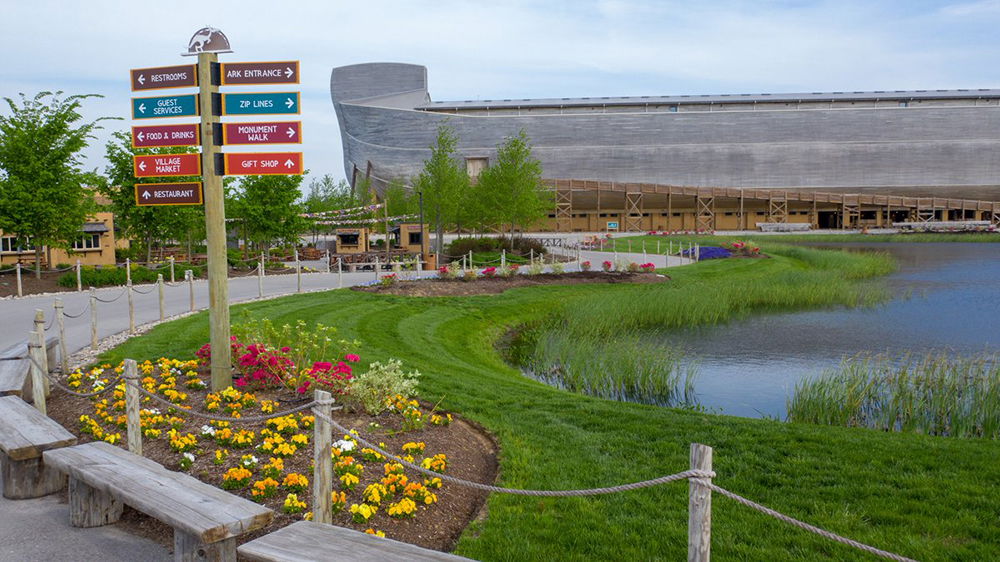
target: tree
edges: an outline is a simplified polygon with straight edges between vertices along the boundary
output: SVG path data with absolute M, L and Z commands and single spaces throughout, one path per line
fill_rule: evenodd
M 523 128 L 516 136 L 510 137 L 498 147 L 496 161 L 481 172 L 477 190 L 483 208 L 496 223 L 509 225 L 512 246 L 515 226 L 527 226 L 546 216 L 555 207 L 550 191 L 546 189 L 541 180 L 542 172 L 541 163 L 532 156 L 530 142 Z
M 358 198 L 346 180 L 335 181 L 332 175 L 327 174 L 310 182 L 307 195 L 303 199 L 303 209 L 309 213 L 315 213 L 352 207 L 357 205 Z
M 107 180 L 98 190 L 111 201 L 116 224 L 127 237 L 137 240 L 142 240 L 146 248 L 146 260 L 150 261 L 154 241 L 162 243 L 169 239 L 187 243 L 189 256 L 194 240 L 203 240 L 204 220 L 204 210 L 202 206 L 136 206 L 134 184 L 139 183 L 169 183 L 181 181 L 200 181 L 199 177 L 181 178 L 136 178 L 134 174 L 133 155 L 193 153 L 193 147 L 167 147 L 148 149 L 132 147 L 130 134 L 120 131 L 113 134 L 113 140 L 106 144 Z
M 453 129 L 445 123 L 439 127 L 435 145 L 431 146 L 431 158 L 424 161 L 424 169 L 417 178 L 416 189 L 423 192 L 424 203 L 429 217 L 434 224 L 436 233 L 435 252 L 441 253 L 443 246 L 443 231 L 445 223 L 454 222 L 459 206 L 459 198 L 468 190 L 469 178 L 459 160 L 454 157 L 458 139 Z
M 414 214 L 419 213 L 419 205 L 417 196 L 413 193 L 412 189 L 405 186 L 401 181 L 393 180 L 386 187 L 382 197 L 386 207 L 386 213 L 390 216 L 396 216 Z
M 297 202 L 301 195 L 300 188 L 304 176 L 289 175 L 261 175 L 243 177 L 239 184 L 230 216 L 241 219 L 245 236 L 258 247 L 268 252 L 273 243 L 297 243 L 300 235 L 308 229 L 308 222 L 299 215 L 303 212 L 302 205 Z
M 79 111 L 83 100 L 98 95 L 75 95 L 60 99 L 62 92 L 42 92 L 30 99 L 21 93 L 20 105 L 10 98 L 4 98 L 11 112 L 10 116 L 0 116 L 0 230 L 17 238 L 19 244 L 26 244 L 29 239 L 35 250 L 36 277 L 41 278 L 42 246 L 70 247 L 73 241 L 80 236 L 81 227 L 94 208 L 93 196 L 84 184 L 93 176 L 80 170 L 79 154 L 87 145 L 102 118 L 86 123 Z

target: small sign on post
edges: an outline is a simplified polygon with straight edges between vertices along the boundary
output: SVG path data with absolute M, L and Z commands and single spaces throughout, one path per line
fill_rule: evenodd
M 135 69 L 131 69 L 131 86 L 133 91 L 197 86 L 198 82 L 196 65 L 190 64 L 188 65 L 181 65 Z
M 136 206 L 185 205 L 202 205 L 202 182 L 186 182 L 182 183 L 135 184 Z
M 222 94 L 222 115 L 255 115 L 278 114 L 300 114 L 300 92 L 267 92 L 265 93 L 240 93 Z
M 132 126 L 132 148 L 195 146 L 201 144 L 200 130 L 197 124 Z
M 303 160 L 301 152 L 276 152 L 274 153 L 225 153 L 224 158 L 224 175 L 301 175 L 303 171 Z
M 256 62 L 220 63 L 220 79 L 221 85 L 252 85 L 275 84 L 296 84 L 300 83 L 299 74 L 299 61 L 278 61 L 274 62 Z
M 190 94 L 186 95 L 164 96 L 138 98 L 132 98 L 132 119 L 162 118 L 195 116 L 199 115 L 198 94 Z
M 230 123 L 222 124 L 222 145 L 285 144 L 301 144 L 301 121 L 289 121 L 287 122 Z
M 201 155 L 196 153 L 184 154 L 140 155 L 133 155 L 134 175 L 138 177 L 198 176 L 201 172 Z

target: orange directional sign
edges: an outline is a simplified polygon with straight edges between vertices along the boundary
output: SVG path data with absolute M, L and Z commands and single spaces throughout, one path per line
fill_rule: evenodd
M 224 175 L 301 175 L 303 171 L 303 161 L 301 152 L 275 152 L 273 153 L 226 153 L 224 161 Z
M 195 86 L 198 85 L 196 65 L 183 65 L 136 69 L 131 69 L 131 81 L 132 91 Z
M 250 85 L 273 84 L 299 84 L 299 61 L 279 61 L 272 62 L 220 63 L 220 71 L 221 85 Z
M 223 123 L 223 145 L 264 144 L 301 144 L 301 121 L 289 121 L 286 122 Z
M 195 176 L 201 175 L 201 154 L 195 153 L 191 154 L 171 154 L 134 156 L 134 176 L 139 177 Z
M 201 182 L 188 182 L 182 183 L 135 184 L 136 205 L 141 206 L 186 205 L 199 205 L 203 203 L 202 195 L 203 191 Z

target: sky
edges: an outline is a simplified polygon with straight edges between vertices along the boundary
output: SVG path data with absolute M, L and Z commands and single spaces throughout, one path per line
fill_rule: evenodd
M 221 62 L 301 60 L 303 145 L 308 180 L 330 173 L 335 179 L 345 178 L 338 125 L 329 94 L 330 71 L 333 67 L 366 62 L 403 62 L 426 65 L 432 100 L 449 100 L 605 96 L 975 88 L 1000 88 L 999 0 L 936 2 L 918 0 L 809 2 L 789 0 L 744 2 L 640 1 L 389 1 L 297 0 L 186 2 L 2 0 L 0 4 L 0 98 L 56 90 L 71 94 L 99 94 L 104 97 L 85 101 L 86 118 L 113 116 L 83 155 L 86 169 L 105 170 L 104 148 L 111 131 L 130 129 L 129 69 L 192 63 L 194 58 L 180 56 L 194 32 L 208 25 L 224 31 L 235 53 L 220 55 Z M 146 120 L 143 125 L 193 122 L 189 118 Z M 243 86 L 222 91 L 265 91 L 285 88 Z M 293 144 L 255 150 L 299 150 Z M 162 93 L 187 93 L 176 88 Z M 136 95 L 159 95 L 151 90 Z

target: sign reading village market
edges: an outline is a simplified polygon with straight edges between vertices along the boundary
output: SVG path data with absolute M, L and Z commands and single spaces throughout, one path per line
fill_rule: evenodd
M 186 154 L 140 155 L 133 156 L 134 164 L 134 176 L 140 177 L 197 176 L 201 174 L 201 155 L 196 153 Z
M 202 205 L 202 182 L 186 182 L 182 183 L 135 184 L 136 206 L 188 205 Z
M 193 124 L 132 126 L 132 148 L 172 147 L 193 146 L 201 144 L 199 124 Z
M 297 121 L 287 122 L 224 123 L 223 125 L 223 145 L 278 144 L 301 144 L 301 122 Z
M 220 63 L 221 69 L 220 73 L 221 85 L 251 85 L 274 84 L 299 84 L 299 61 L 283 61 L 281 62 L 257 62 L 235 63 Z

